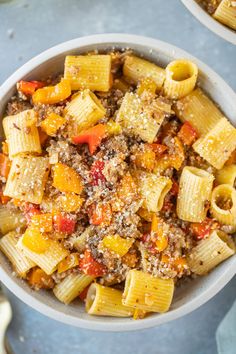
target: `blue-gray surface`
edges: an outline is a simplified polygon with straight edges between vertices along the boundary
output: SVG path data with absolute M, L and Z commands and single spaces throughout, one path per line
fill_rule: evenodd
M 176 45 L 190 52 L 208 64 L 224 78 L 232 86 L 236 90 L 236 47 L 219 38 L 201 25 L 183 6 L 179 0 L 46 0 L 17 0 L 4 3 L 0 1 L 0 84 L 4 80 L 20 66 L 35 55 L 55 44 L 77 37 L 95 33 L 114 32 L 124 32 L 145 35 L 158 38 Z M 215 331 L 220 321 L 235 299 L 236 287 L 236 279 L 234 279 L 213 299 L 199 309 L 183 318 L 150 330 L 128 333 L 103 333 L 78 329 L 58 323 L 41 315 L 22 303 L 11 294 L 10 298 L 13 306 L 14 318 L 8 332 L 8 337 L 16 354 L 29 354 L 33 353 L 42 354 L 64 354 L 68 352 L 72 354 L 128 354 L 133 353 L 142 354 L 146 352 L 150 354 L 216 354 Z

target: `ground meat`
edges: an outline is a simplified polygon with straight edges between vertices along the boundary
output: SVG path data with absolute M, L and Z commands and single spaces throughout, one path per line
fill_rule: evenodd
M 29 109 L 33 108 L 32 107 L 29 101 L 21 100 L 20 101 L 17 97 L 13 97 L 11 101 L 7 104 L 6 115 L 14 115 L 19 113 L 25 110 Z
M 97 94 L 101 102 L 105 108 L 106 110 L 106 118 L 112 118 L 119 107 L 120 107 L 124 93 L 121 91 L 117 89 L 113 89 L 113 90 L 103 93 L 105 92 L 98 92 Z

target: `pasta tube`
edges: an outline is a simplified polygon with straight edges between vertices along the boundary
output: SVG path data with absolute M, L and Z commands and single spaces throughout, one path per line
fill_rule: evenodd
M 220 263 L 235 253 L 235 246 L 233 241 L 231 237 L 225 233 L 219 230 L 214 230 L 210 235 L 210 236 L 199 241 L 196 247 L 192 249 L 191 253 L 188 258 L 188 264 L 192 272 L 197 274 L 202 275 L 207 273 L 214 268 Z
M 196 141 L 193 145 L 193 149 L 203 158 L 214 167 L 217 169 L 221 169 L 232 153 L 236 147 L 236 130 L 229 122 L 226 118 L 221 118 L 218 122 L 207 134 Z
M 93 277 L 92 277 L 88 275 L 76 273 L 72 273 L 67 276 L 59 283 L 54 287 L 53 291 L 55 296 L 62 302 L 66 304 L 68 304 L 74 300 L 93 280 Z
M 38 157 L 26 155 L 14 157 L 12 164 L 9 176 L 8 177 L 5 190 L 3 195 L 18 199 L 26 201 L 33 203 L 40 204 L 43 198 L 44 190 L 45 185 L 49 171 L 49 163 L 47 158 L 43 157 Z
M 183 98 L 177 101 L 175 108 L 175 112 L 179 119 L 183 122 L 188 121 L 196 129 L 200 136 L 208 133 L 216 124 L 223 116 L 223 115 L 217 107 L 203 92 L 199 87 Z
M 213 216 L 215 218 L 222 224 L 227 225 L 236 226 L 236 191 L 232 186 L 225 184 L 223 184 L 218 186 L 213 190 L 211 200 L 211 209 L 210 209 Z
M 223 169 L 217 171 L 216 176 L 216 181 L 220 184 L 228 184 L 232 186 L 232 187 L 235 186 L 236 188 L 236 164 L 231 164 L 233 165 L 226 166 L 222 168 Z
M 37 116 L 35 110 L 26 110 L 24 111 L 12 116 L 8 116 L 3 119 L 3 126 L 6 137 L 8 143 L 9 153 L 10 159 L 17 155 L 21 153 L 41 153 L 41 147 L 39 137 L 38 130 L 36 126 Z
M 98 91 L 108 91 L 110 88 L 112 83 L 111 76 L 111 55 L 82 55 L 80 56 L 66 56 L 65 62 L 64 73 L 64 77 L 70 81 L 72 90 L 87 89 Z
M 73 131 L 74 136 L 80 132 L 89 128 L 96 124 L 100 119 L 104 117 L 106 112 L 104 107 L 94 93 L 88 90 L 84 90 L 79 94 L 72 99 L 67 105 L 65 109 L 65 115 L 71 117 L 76 124 L 76 131 Z
M 0 239 L 0 249 L 6 256 L 9 259 L 18 275 L 22 277 L 25 277 L 27 272 L 33 267 L 35 266 L 35 263 L 24 255 L 22 251 L 21 251 L 16 247 L 18 240 L 17 233 L 13 231 L 7 234 Z
M 172 301 L 174 290 L 174 283 L 173 279 L 163 279 L 155 277 L 147 273 L 141 271 L 135 270 L 130 270 L 126 278 L 125 287 L 123 297 L 123 304 L 126 306 L 130 306 L 138 309 L 143 310 L 150 312 L 160 312 L 160 313 L 168 311 Z
M 214 177 L 213 175 L 203 170 L 194 167 L 186 166 L 183 170 L 180 179 L 179 192 L 177 200 L 177 209 L 176 209 L 178 217 L 183 220 L 193 222 L 202 222 L 206 218 L 207 210 L 206 203 L 210 200 Z
M 61 261 L 67 256 L 68 256 L 68 251 L 61 246 L 57 241 L 48 239 L 45 240 L 45 249 L 44 251 L 39 253 L 33 251 L 22 242 L 24 240 L 24 236 L 18 241 L 17 245 L 18 249 L 23 252 L 23 254 L 42 269 L 49 275 L 53 273 L 55 271 L 58 264 Z
M 157 212 L 161 210 L 163 206 L 164 200 L 166 195 L 172 187 L 172 183 L 170 178 L 162 176 L 158 176 L 154 174 L 139 171 L 135 171 L 134 176 L 140 191 L 141 196 L 143 200 L 143 208 L 144 208 L 151 212 Z
M 153 142 L 160 127 L 165 117 L 165 113 L 161 111 L 154 105 L 155 101 L 153 103 L 153 107 L 143 102 L 141 98 L 137 95 L 132 93 L 126 93 L 122 102 L 120 109 L 119 109 L 117 118 L 120 125 L 126 130 L 128 134 L 140 137 L 140 138 L 146 142 L 151 143 Z
M 236 4 L 231 0 L 223 0 L 221 1 L 220 1 L 219 5 L 216 10 L 213 16 L 216 20 L 229 27 L 235 30 L 236 30 Z
M 93 283 L 90 287 L 87 294 L 86 301 L 86 311 L 91 315 L 107 316 L 122 317 L 129 317 L 133 315 L 134 311 L 133 307 L 126 306 L 122 304 L 122 292 L 118 290 L 108 287 L 106 287 L 96 283 Z
M 164 84 L 164 94 L 172 99 L 179 99 L 189 94 L 194 88 L 196 84 L 198 73 L 198 69 L 196 65 L 192 62 L 188 60 L 175 60 L 168 64 L 166 68 L 166 78 Z
M 146 60 L 133 56 L 127 56 L 124 63 L 123 68 L 123 73 L 125 77 L 129 79 L 136 84 L 138 84 L 141 80 L 149 78 L 154 81 L 156 85 L 158 90 L 160 90 L 163 85 L 165 78 L 165 70 L 150 62 Z

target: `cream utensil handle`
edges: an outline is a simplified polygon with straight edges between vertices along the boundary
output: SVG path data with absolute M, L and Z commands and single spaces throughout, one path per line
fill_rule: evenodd
M 12 312 L 10 303 L 3 293 L 2 294 L 1 286 L 0 284 L 0 354 L 7 354 L 7 352 L 5 348 L 5 339 L 6 331 L 10 322 L 12 318 Z

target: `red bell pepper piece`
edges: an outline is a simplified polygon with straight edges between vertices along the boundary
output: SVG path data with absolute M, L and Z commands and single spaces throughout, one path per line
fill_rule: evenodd
M 73 143 L 76 144 L 80 144 L 87 143 L 89 147 L 89 150 L 92 156 L 96 150 L 101 143 L 102 139 L 105 138 L 106 134 L 106 126 L 102 124 L 99 124 L 83 132 L 77 136 L 72 138 Z
M 102 171 L 103 171 L 105 165 L 104 161 L 98 160 L 96 160 L 93 164 L 91 168 L 91 170 L 92 184 L 95 186 L 99 185 L 99 182 L 105 182 L 106 180 L 105 176 L 104 176 Z
M 182 126 L 179 132 L 178 131 L 178 136 L 182 141 L 185 145 L 191 146 L 196 139 L 197 139 L 198 135 L 198 134 L 195 128 L 187 121 L 182 125 Z
M 190 228 L 190 229 L 198 241 L 204 238 L 210 234 L 211 230 L 215 228 L 218 225 L 213 220 L 209 218 L 207 218 L 201 223 L 191 223 Z M 214 223 L 216 224 L 214 225 L 213 225 Z
M 26 202 L 26 203 L 23 204 L 23 213 L 26 219 L 28 225 L 29 223 L 30 225 L 31 220 L 34 215 L 38 215 L 42 213 L 41 212 L 39 206 L 39 205 Z
M 61 233 L 71 234 L 73 233 L 75 229 L 76 222 L 73 218 L 72 220 L 69 215 L 63 216 L 65 215 L 60 214 L 56 214 L 54 217 L 53 221 L 54 223 L 54 227 L 57 232 L 63 232 Z
M 87 286 L 79 295 L 79 297 L 82 301 L 86 301 L 85 300 L 87 296 L 88 290 L 90 286 L 91 285 Z
M 147 144 L 150 146 L 157 156 L 159 156 L 163 154 L 167 149 L 167 146 L 162 144 L 157 143 L 153 143 L 151 144 Z
M 177 182 L 173 179 L 172 180 L 172 186 L 170 192 L 171 195 L 173 196 L 177 196 L 179 191 L 179 186 Z
M 36 90 L 45 86 L 45 83 L 40 81 L 24 81 L 22 80 L 18 82 L 17 87 L 18 91 L 19 91 L 26 95 L 32 95 Z
M 105 266 L 94 259 L 90 250 L 88 248 L 84 253 L 84 257 L 82 258 L 81 259 L 79 266 L 82 271 L 86 274 L 91 276 L 98 277 L 102 276 L 107 273 L 107 269 Z

